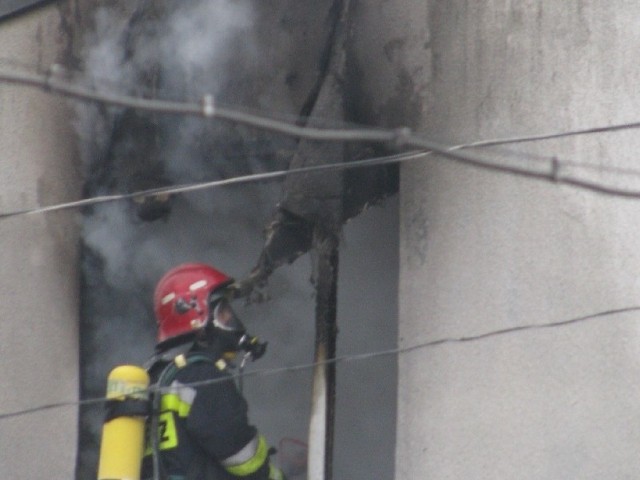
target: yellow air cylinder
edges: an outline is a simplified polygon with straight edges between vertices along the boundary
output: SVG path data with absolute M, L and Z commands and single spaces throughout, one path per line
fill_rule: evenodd
M 115 368 L 110 372 L 107 382 L 107 392 L 108 406 L 112 407 L 103 425 L 98 473 L 98 480 L 139 480 L 145 439 L 145 409 L 148 399 L 149 376 L 143 368 L 131 365 L 123 365 Z

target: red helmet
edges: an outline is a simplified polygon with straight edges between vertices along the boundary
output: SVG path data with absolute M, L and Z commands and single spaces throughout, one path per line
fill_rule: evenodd
M 154 309 L 158 326 L 158 342 L 163 342 L 201 329 L 206 326 L 210 316 L 210 298 L 213 293 L 221 290 L 233 282 L 232 278 L 206 264 L 191 263 L 181 265 L 170 270 L 163 276 L 157 285 L 154 294 Z

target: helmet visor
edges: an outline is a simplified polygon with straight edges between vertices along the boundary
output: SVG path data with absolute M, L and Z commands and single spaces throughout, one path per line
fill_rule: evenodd
M 245 327 L 235 313 L 231 307 L 229 300 L 223 297 L 218 300 L 213 306 L 212 322 L 215 327 L 227 332 L 244 333 L 245 331 Z

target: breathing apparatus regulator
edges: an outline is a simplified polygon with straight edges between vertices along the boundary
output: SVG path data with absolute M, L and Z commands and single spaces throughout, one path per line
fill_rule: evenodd
M 223 358 L 231 362 L 230 366 L 235 367 L 233 362 L 239 354 L 242 356 L 238 366 L 238 388 L 242 394 L 243 388 L 243 377 L 244 369 L 248 360 L 254 361 L 259 359 L 266 353 L 267 342 L 261 342 L 258 337 L 248 334 L 244 326 L 231 307 L 227 298 L 223 296 L 212 295 L 210 299 L 210 318 L 206 326 L 203 330 L 206 339 L 205 343 L 215 344 L 225 352 Z
M 244 352 L 243 360 L 246 361 L 247 357 L 254 361 L 259 359 L 266 353 L 267 342 L 260 342 L 258 337 L 245 334 L 241 338 L 239 344 L 240 349 Z
M 203 334 L 207 342 L 216 343 L 224 352 L 228 352 L 230 356 L 234 357 L 237 352 L 244 352 L 244 362 L 248 358 L 256 360 L 262 357 L 266 350 L 267 342 L 260 342 L 259 337 L 248 334 L 242 322 L 232 309 L 227 290 L 221 292 L 211 294 L 208 301 L 209 309 L 208 319 L 203 330 Z

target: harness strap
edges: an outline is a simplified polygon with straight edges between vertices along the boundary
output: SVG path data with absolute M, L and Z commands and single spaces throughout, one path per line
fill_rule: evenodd
M 161 478 L 169 480 L 182 480 L 187 477 L 175 476 L 166 476 L 163 471 L 160 459 L 160 441 L 158 433 L 159 429 L 159 416 L 162 410 L 167 409 L 179 415 L 182 413 L 185 417 L 188 413 L 188 408 L 181 407 L 180 394 L 174 395 L 163 393 L 156 391 L 153 395 L 151 422 L 151 445 L 154 476 L 154 480 L 158 480 Z M 208 356 L 204 354 L 196 352 L 177 355 L 173 360 L 166 365 L 160 374 L 156 383 L 157 388 L 165 388 L 171 386 L 175 378 L 180 370 L 188 365 L 199 362 L 205 362 L 212 363 L 220 370 L 226 369 L 226 362 L 221 359 L 215 362 Z M 165 401 L 163 397 L 168 398 Z
M 146 417 L 150 412 L 151 406 L 149 401 L 145 399 L 126 398 L 123 400 L 110 400 L 106 401 L 105 406 L 106 412 L 104 421 L 105 423 L 117 418 L 125 416 L 135 416 Z
M 196 352 L 190 352 L 192 353 L 181 354 L 175 357 L 163 370 L 158 379 L 158 387 L 167 387 L 172 383 L 179 370 L 194 363 L 203 362 L 213 363 L 219 370 L 224 370 L 226 367 L 226 362 L 221 359 L 215 362 L 208 356 L 204 354 Z

